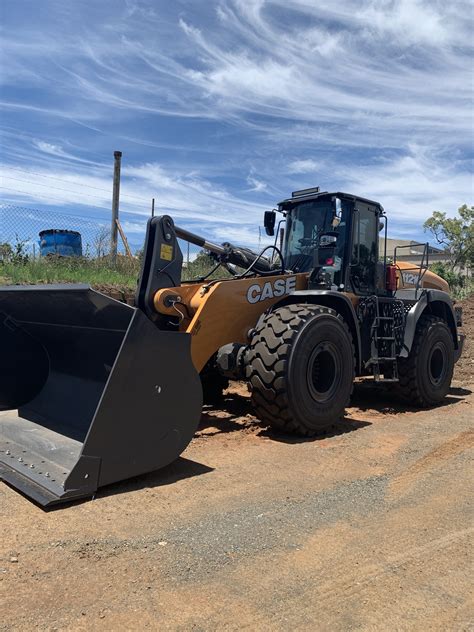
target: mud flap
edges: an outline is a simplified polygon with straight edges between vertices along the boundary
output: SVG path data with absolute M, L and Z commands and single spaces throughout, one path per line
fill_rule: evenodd
M 0 411 L 0 428 L 0 477 L 43 506 L 93 495 L 99 487 L 161 468 L 175 460 L 187 446 L 194 434 L 201 414 L 202 392 L 199 376 L 191 361 L 189 334 L 160 330 L 139 310 L 114 300 L 85 286 L 5 286 L 0 291 Z

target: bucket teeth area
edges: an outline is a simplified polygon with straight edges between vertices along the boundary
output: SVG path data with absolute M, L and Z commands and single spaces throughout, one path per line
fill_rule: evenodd
M 61 435 L 34 423 L 23 420 L 13 413 L 0 413 L 1 438 L 0 457 L 6 466 L 22 475 L 30 478 L 38 484 L 56 488 L 59 494 L 64 490 L 63 485 L 70 470 L 77 460 L 80 453 L 81 446 L 79 442 L 67 440 Z

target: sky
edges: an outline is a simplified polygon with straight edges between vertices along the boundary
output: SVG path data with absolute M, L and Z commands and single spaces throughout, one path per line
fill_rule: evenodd
M 462 0 L 172 0 L 2 0 L 0 57 L 0 201 L 30 208 L 74 213 L 91 221 L 109 216 L 114 149 L 122 151 L 121 220 L 133 245 L 140 243 L 153 196 L 158 212 L 172 215 L 176 223 L 218 242 L 226 241 L 257 247 L 263 214 L 294 190 L 319 185 L 322 190 L 340 190 L 377 200 L 388 211 L 390 237 L 426 240 L 421 224 L 435 209 L 452 215 L 461 204 L 473 202 L 472 166 L 473 150 L 473 3 Z

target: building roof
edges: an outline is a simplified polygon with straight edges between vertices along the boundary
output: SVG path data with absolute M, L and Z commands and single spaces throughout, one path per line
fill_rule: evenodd
M 387 256 L 392 257 L 394 256 L 395 248 L 397 248 L 397 256 L 405 257 L 410 255 L 421 256 L 423 255 L 425 244 L 411 240 L 396 239 L 388 238 L 387 241 Z M 429 255 L 438 254 L 444 254 L 443 250 L 429 244 Z M 379 255 L 384 255 L 384 239 L 381 237 L 379 241 Z

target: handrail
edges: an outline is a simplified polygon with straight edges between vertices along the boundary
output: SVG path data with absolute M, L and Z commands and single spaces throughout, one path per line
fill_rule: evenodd
M 418 278 L 415 287 L 415 296 L 418 297 L 418 291 L 420 288 L 420 284 L 429 266 L 429 242 L 419 242 L 417 243 L 411 243 L 406 245 L 396 246 L 394 249 L 394 264 L 397 265 L 397 250 L 401 249 L 412 248 L 418 246 L 423 246 L 423 250 L 421 262 L 419 266 L 415 266 L 412 268 L 405 268 L 405 270 L 419 270 Z M 425 262 L 425 256 L 426 258 L 426 265 Z M 403 275 L 401 275 L 401 276 L 403 280 Z M 398 269 L 400 269 L 398 265 Z

